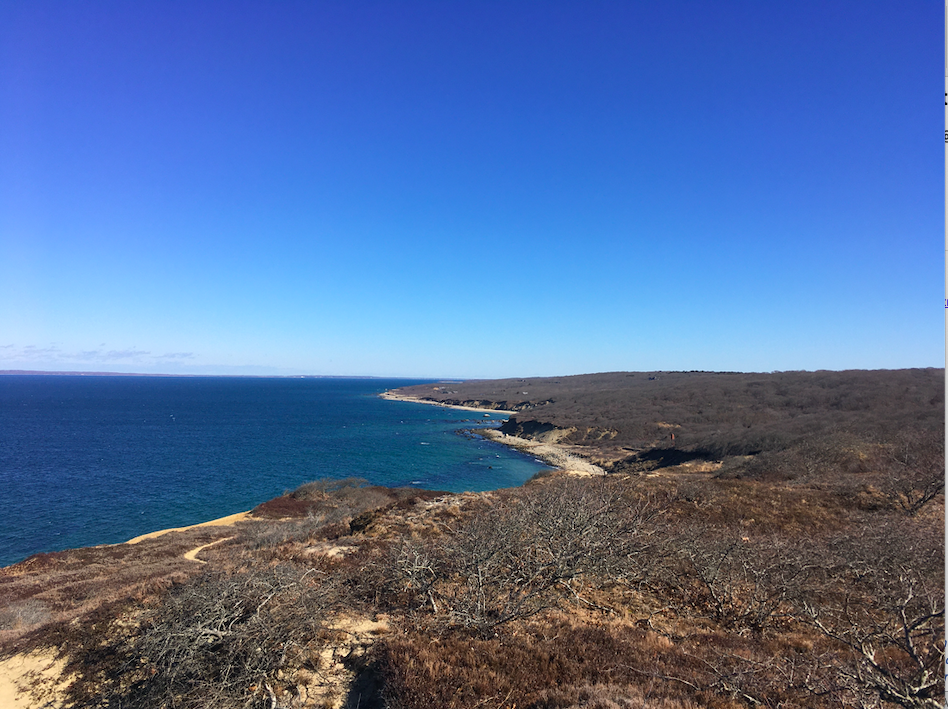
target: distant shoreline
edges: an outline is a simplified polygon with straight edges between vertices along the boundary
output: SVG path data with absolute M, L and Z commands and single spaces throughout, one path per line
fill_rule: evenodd
M 424 404 L 467 411 L 489 413 L 498 413 L 507 415 L 511 415 L 518 412 L 509 410 L 483 408 L 449 404 L 400 394 L 395 394 L 392 389 L 379 394 L 379 397 L 387 400 L 400 401 Z
M 134 544 L 172 532 L 183 531 L 201 527 L 218 526 L 229 526 L 246 519 L 251 519 L 251 511 L 245 511 L 225 516 L 221 518 L 186 526 L 162 529 L 140 535 L 119 544 Z M 500 436 L 484 436 L 489 439 L 533 456 L 561 469 L 559 463 L 566 459 L 562 456 L 570 456 L 564 451 L 535 451 L 530 449 L 531 442 L 504 436 L 511 439 L 511 443 L 505 443 Z M 428 404 L 442 407 L 475 412 L 511 414 L 516 412 L 443 404 L 437 402 L 395 394 L 389 391 L 379 394 L 380 398 L 389 400 Z M 552 449 L 552 446 L 544 446 Z M 362 377 L 368 379 L 373 377 Z
M 294 379 L 348 379 L 365 380 L 388 379 L 407 379 L 417 382 L 415 378 L 400 377 L 384 377 L 369 375 L 338 375 L 288 374 L 284 375 L 274 374 L 207 374 L 185 373 L 165 373 L 74 371 L 18 370 L 0 370 L 0 376 L 73 376 L 96 377 L 149 377 L 172 378 L 223 378 Z

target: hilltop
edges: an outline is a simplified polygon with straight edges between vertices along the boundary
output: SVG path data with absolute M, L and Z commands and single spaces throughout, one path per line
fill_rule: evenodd
M 653 461 L 659 465 L 692 460 L 718 461 L 731 457 L 765 455 L 764 460 L 789 449 L 846 441 L 885 442 L 900 437 L 943 435 L 944 409 L 944 369 L 908 369 L 757 373 L 680 372 L 619 372 L 558 377 L 475 381 L 402 387 L 395 394 L 432 403 L 507 410 L 515 413 L 501 431 L 508 434 L 569 445 L 615 470 Z
M 393 394 L 433 403 L 514 411 L 496 437 L 510 444 L 548 449 L 591 466 L 575 475 L 551 471 L 516 489 L 464 494 L 373 487 L 355 479 L 313 482 L 261 506 L 229 526 L 191 528 L 124 545 L 38 555 L 0 571 L 0 633 L 6 672 L 27 657 L 46 662 L 62 683 L 37 681 L 36 689 L 83 707 L 514 707 L 554 708 L 941 707 L 944 618 L 944 370 L 758 373 L 615 373 L 556 378 L 449 383 L 404 387 Z

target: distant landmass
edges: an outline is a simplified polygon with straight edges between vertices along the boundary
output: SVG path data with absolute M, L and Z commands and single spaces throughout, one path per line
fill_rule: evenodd
M 945 383 L 944 369 L 918 369 L 754 373 L 718 372 L 617 372 L 558 377 L 524 378 L 414 385 L 396 390 L 401 395 L 433 403 L 507 410 L 515 413 L 501 430 L 509 434 L 577 446 L 613 471 L 648 461 L 675 464 L 687 457 L 712 461 L 740 457 L 742 467 L 765 453 L 763 460 L 813 446 L 816 441 L 866 445 L 908 435 L 944 437 Z

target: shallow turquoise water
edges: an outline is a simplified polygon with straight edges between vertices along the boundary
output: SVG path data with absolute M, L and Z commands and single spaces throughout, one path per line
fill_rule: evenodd
M 358 476 L 376 484 L 456 491 L 478 491 L 520 485 L 545 466 L 535 459 L 489 441 L 457 435 L 459 429 L 500 423 L 504 417 L 380 399 L 377 393 L 418 380 L 117 377 L 24 375 L 0 376 L 0 565 L 8 565 L 36 552 L 122 541 L 153 530 L 196 523 L 248 509 L 314 478 Z

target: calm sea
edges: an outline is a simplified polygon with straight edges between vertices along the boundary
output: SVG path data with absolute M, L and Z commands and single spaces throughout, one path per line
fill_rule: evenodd
M 19 561 L 32 553 L 123 541 L 149 531 L 192 524 L 246 510 L 312 479 L 357 476 L 376 484 L 456 491 L 480 491 L 520 485 L 545 466 L 532 458 L 489 441 L 457 435 L 459 429 L 500 422 L 504 417 L 380 399 L 378 392 L 419 381 L 369 379 L 201 378 L 0 375 L 0 566 Z

